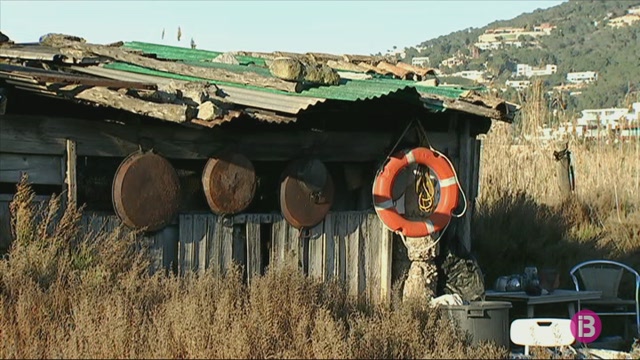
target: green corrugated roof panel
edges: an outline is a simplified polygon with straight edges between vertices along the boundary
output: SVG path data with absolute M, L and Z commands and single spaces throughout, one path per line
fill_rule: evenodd
M 261 75 L 267 77 L 273 77 L 271 73 L 268 68 L 259 66 L 251 65 L 239 65 L 219 63 L 207 62 L 188 61 L 184 61 L 185 64 L 190 65 L 209 68 L 213 68 L 227 70 L 232 72 L 239 73 L 253 72 Z
M 164 45 L 133 41 L 135 42 L 126 42 L 123 47 L 141 51 L 151 54 L 155 54 L 158 58 L 181 61 L 209 62 L 216 57 L 222 54 L 222 52 L 203 50 Z M 245 56 L 236 56 L 236 59 L 243 65 L 253 63 L 260 66 L 266 66 L 264 59 Z
M 417 87 L 414 82 L 409 81 L 386 79 L 353 80 L 343 81 L 341 85 L 315 87 L 298 93 L 294 93 L 271 89 L 253 86 L 227 82 L 207 80 L 190 76 L 186 76 L 154 70 L 134 65 L 122 63 L 113 63 L 104 65 L 105 68 L 164 77 L 188 81 L 207 81 L 211 83 L 223 85 L 247 88 L 259 91 L 275 93 L 291 96 L 300 96 L 313 97 L 337 100 L 352 101 L 368 99 L 379 97 L 410 87 L 414 87 L 421 92 L 432 94 L 454 99 L 457 99 L 465 90 L 458 88 L 434 87 L 423 86 Z M 231 70 L 240 65 L 224 65 L 227 69 Z M 247 68 L 243 71 L 249 71 Z
M 105 68 L 136 73 L 172 78 L 177 80 L 194 81 L 207 81 L 215 84 L 246 88 L 259 91 L 268 92 L 291 96 L 295 96 L 314 97 L 328 99 L 350 101 L 369 99 L 386 95 L 409 87 L 404 84 L 390 84 L 382 82 L 369 82 L 369 80 L 357 80 L 345 81 L 342 85 L 316 87 L 296 93 L 235 83 L 208 80 L 200 78 L 169 73 L 150 69 L 134 65 L 122 63 L 113 63 L 104 65 Z
M 292 96 L 304 96 L 347 101 L 353 101 L 380 97 L 406 88 L 413 87 L 420 92 L 453 99 L 457 99 L 467 88 L 423 86 L 412 81 L 392 79 L 375 76 L 371 79 L 342 81 L 341 85 L 315 87 L 296 94 L 272 89 L 218 81 L 208 81 L 217 84 L 247 88 L 255 90 L 282 94 Z M 238 73 L 253 72 L 268 77 L 272 77 L 263 59 L 243 56 L 236 56 L 242 65 L 215 63 L 209 61 L 221 54 L 220 52 L 140 42 L 126 42 L 124 47 L 154 54 L 160 58 L 180 61 L 190 65 L 222 69 Z M 128 64 L 116 63 L 104 66 L 113 69 L 191 81 L 203 81 L 203 79 L 162 72 Z M 256 64 L 251 66 L 245 66 L 252 63 Z

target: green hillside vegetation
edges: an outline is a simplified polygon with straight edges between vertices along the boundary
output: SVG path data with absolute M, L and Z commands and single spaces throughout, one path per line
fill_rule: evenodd
M 579 0 L 566 2 L 554 7 L 520 15 L 514 19 L 494 22 L 482 28 L 469 28 L 426 41 L 416 46 L 405 49 L 407 63 L 415 56 L 428 56 L 433 67 L 458 52 L 470 56 L 474 44 L 485 30 L 498 27 L 531 27 L 544 23 L 550 23 L 558 27 L 547 36 L 541 36 L 536 39 L 520 37 L 527 42 L 520 48 L 506 47 L 496 50 L 481 51 L 480 56 L 463 65 L 445 71 L 454 72 L 465 70 L 489 70 L 495 77 L 493 83 L 496 88 L 504 87 L 504 81 L 511 78 L 516 64 L 523 63 L 535 66 L 554 64 L 558 65 L 558 72 L 553 75 L 542 77 L 548 90 L 554 86 L 566 83 L 566 73 L 577 71 L 598 71 L 598 81 L 582 90 L 582 94 L 573 96 L 555 94 L 556 98 L 561 97 L 567 111 L 577 111 L 587 108 L 626 106 L 631 102 L 640 100 L 640 22 L 621 28 L 613 28 L 606 25 L 608 19 L 624 15 L 629 8 L 640 5 L 640 1 L 592 1 Z M 507 98 L 516 98 L 515 91 L 509 90 L 503 95 Z

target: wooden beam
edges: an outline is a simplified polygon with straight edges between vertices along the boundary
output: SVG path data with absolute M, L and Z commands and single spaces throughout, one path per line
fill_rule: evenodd
M 45 185 L 63 185 L 63 180 L 61 166 L 61 156 L 19 154 L 5 153 L 0 152 L 0 182 L 7 183 L 19 183 L 23 173 L 27 173 L 29 183 Z
M 165 156 L 178 159 L 190 159 L 207 158 L 226 143 L 217 137 L 222 133 L 216 129 L 193 129 L 182 126 L 151 121 L 141 126 L 129 125 L 113 122 L 42 116 L 4 115 L 0 117 L 0 152 L 64 156 L 66 149 L 66 140 L 75 140 L 77 156 L 104 156 L 123 157 L 139 149 L 139 144 L 146 144 Z
M 77 157 L 76 152 L 76 145 L 75 141 L 67 139 L 66 142 L 66 177 L 65 182 L 67 185 L 67 204 L 70 206 L 76 206 L 77 202 L 77 186 L 76 165 L 76 161 Z
M 503 115 L 499 110 L 485 107 L 483 106 L 470 103 L 464 101 L 448 99 L 444 101 L 444 107 L 447 108 L 460 111 L 485 117 L 492 119 L 505 121 Z
M 58 58 L 62 59 L 64 57 L 56 49 L 48 47 L 38 46 L 18 46 L 14 47 L 0 47 L 0 58 L 17 58 L 25 60 L 53 61 Z
M 140 99 L 112 90 L 102 87 L 93 87 L 81 91 L 73 96 L 73 98 L 82 100 L 108 107 L 127 111 L 168 121 L 180 123 L 196 118 L 197 110 L 193 109 L 189 115 L 189 107 L 185 105 L 162 103 L 157 103 Z
M 0 152 L 62 156 L 66 152 L 66 139 L 75 140 L 77 156 L 100 156 L 123 157 L 139 149 L 139 144 L 144 144 L 166 157 L 176 159 L 206 159 L 218 151 L 227 148 L 242 152 L 253 161 L 285 161 L 305 155 L 315 156 L 324 161 L 380 161 L 386 156 L 389 149 L 396 140 L 391 134 L 379 132 L 321 132 L 311 131 L 255 133 L 238 132 L 234 133 L 217 129 L 191 129 L 180 125 L 148 123 L 142 126 L 126 125 L 107 122 L 42 116 L 4 115 L 0 117 Z M 445 134 L 430 134 L 430 142 L 437 147 L 449 146 L 450 137 Z
M 298 92 L 302 90 L 302 84 L 297 82 L 290 82 L 275 78 L 267 77 L 253 72 L 235 73 L 224 69 L 193 66 L 177 62 L 157 60 L 131 53 L 122 49 L 97 45 L 87 45 L 81 44 L 68 49 L 61 49 L 64 54 L 66 50 L 68 51 L 81 50 L 118 61 L 140 66 L 155 70 L 216 81 L 223 81 L 255 86 L 269 88 L 291 92 Z

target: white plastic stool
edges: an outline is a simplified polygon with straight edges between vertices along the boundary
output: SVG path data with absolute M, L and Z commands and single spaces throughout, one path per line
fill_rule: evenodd
M 571 319 L 541 318 L 528 318 L 526 319 L 518 319 L 513 321 L 510 327 L 510 339 L 515 344 L 525 346 L 525 355 L 529 356 L 529 346 L 552 347 L 567 346 L 574 343 L 575 339 L 571 331 Z

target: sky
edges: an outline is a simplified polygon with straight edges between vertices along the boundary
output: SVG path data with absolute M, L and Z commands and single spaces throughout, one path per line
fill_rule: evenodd
M 0 30 L 16 42 L 35 42 L 45 33 L 61 33 L 79 36 L 93 43 L 110 43 L 118 41 L 140 41 L 188 47 L 192 37 L 199 49 L 223 51 L 260 51 L 321 52 L 343 54 L 369 54 L 416 45 L 426 40 L 471 27 L 481 27 L 493 21 L 513 18 L 522 13 L 557 5 L 565 1 L 535 0 L 500 1 L 462 0 L 437 1 L 433 0 L 395 1 L 246 1 L 242 0 L 230 1 L 102 1 L 98 0 L 76 1 L 56 1 L 0 0 Z M 176 40 L 179 26 L 182 33 L 181 41 Z M 166 34 L 162 40 L 163 28 Z

